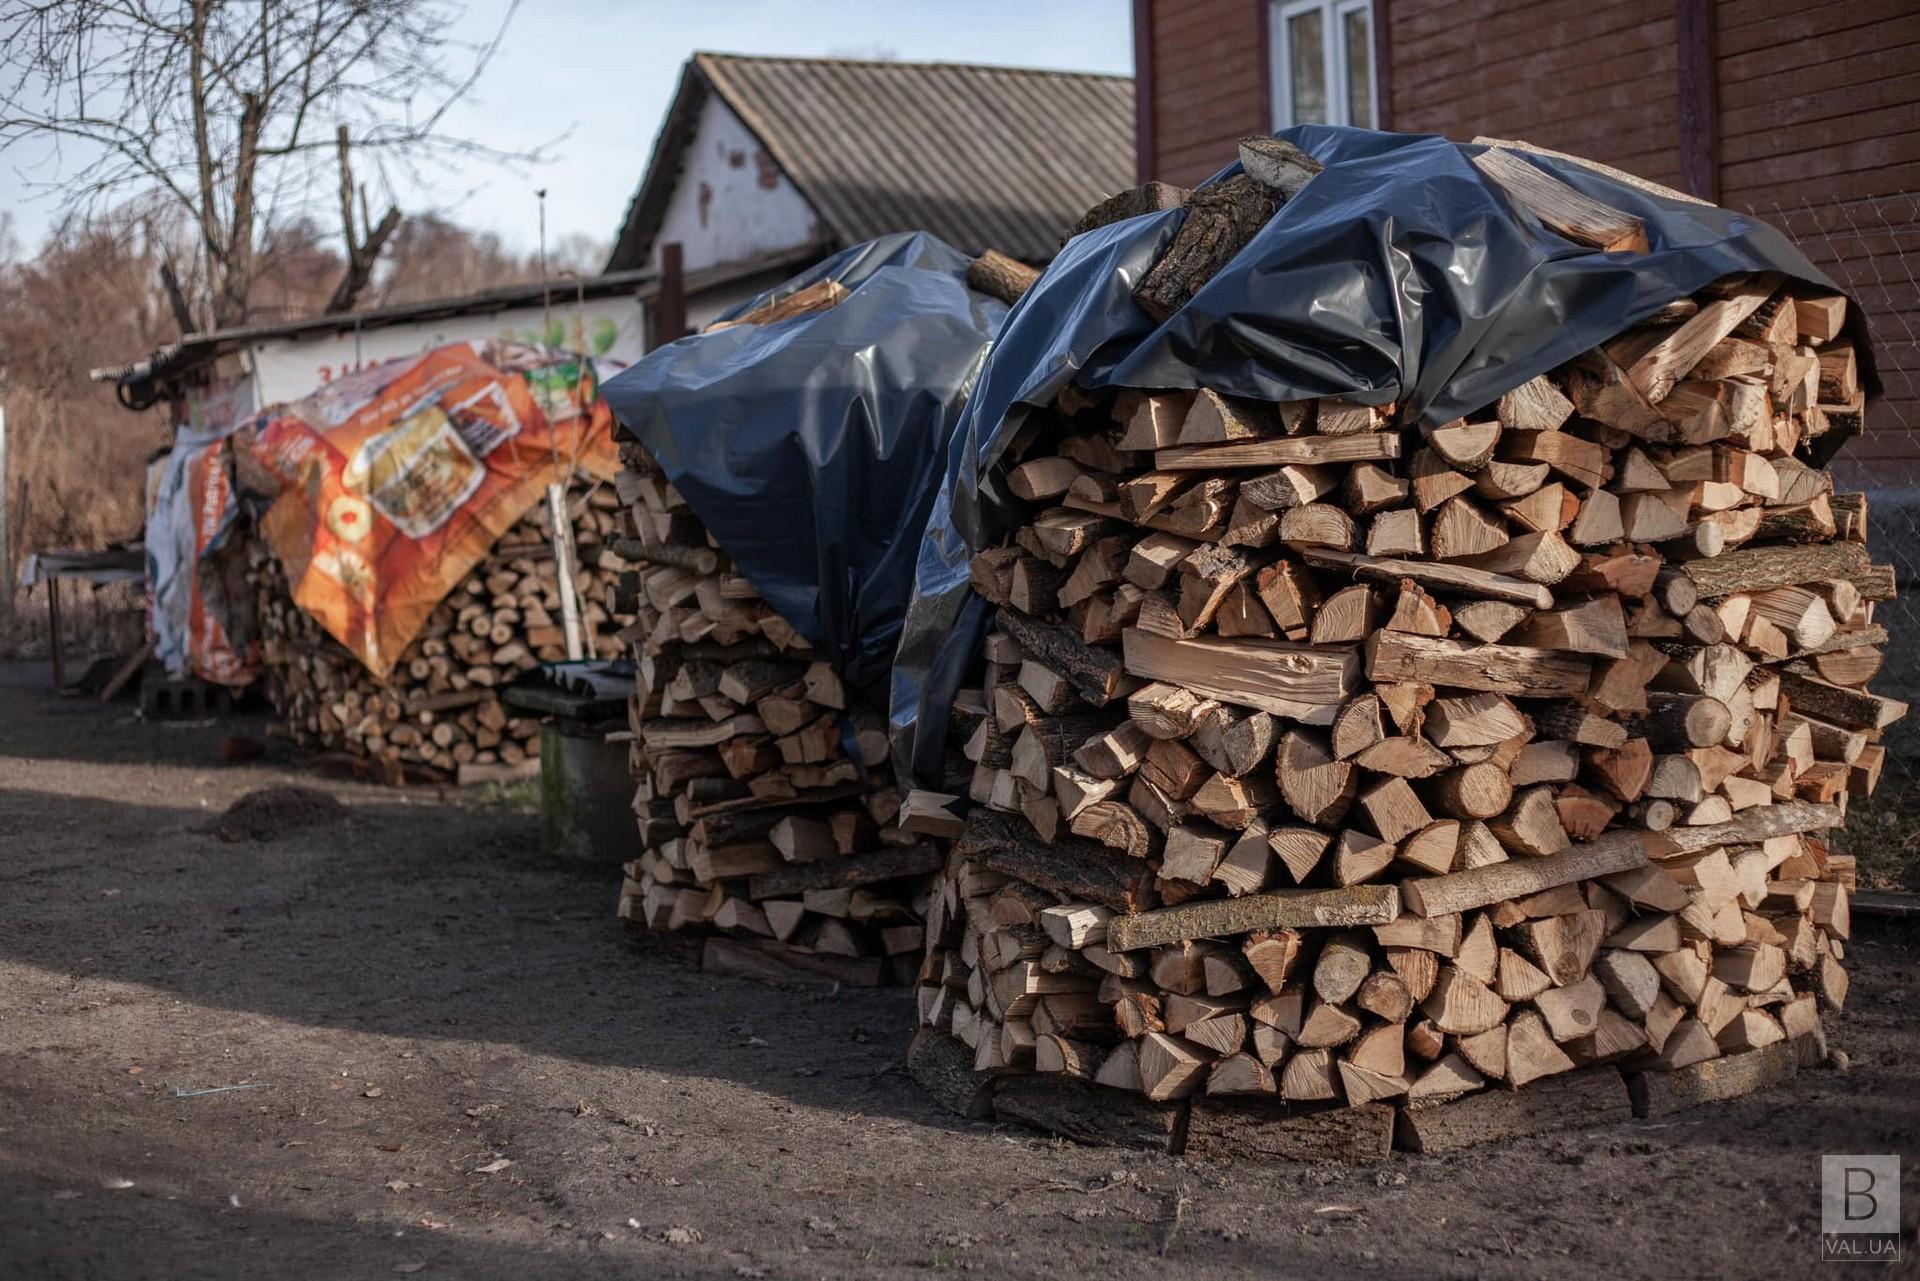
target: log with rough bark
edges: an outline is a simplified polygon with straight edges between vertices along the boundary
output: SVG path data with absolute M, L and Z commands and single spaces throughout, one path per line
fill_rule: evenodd
M 1040 273 L 1037 269 L 994 250 L 988 250 L 969 264 L 967 279 L 969 288 L 996 298 L 1010 306 L 1017 301 L 1038 278 Z
M 1285 201 L 1295 195 L 1321 166 L 1305 153 L 1278 139 L 1257 139 L 1243 145 L 1243 157 L 1250 162 L 1245 172 L 1191 192 L 1185 202 L 1185 217 L 1171 242 L 1133 294 L 1145 311 L 1162 321 L 1178 310 L 1244 247 Z

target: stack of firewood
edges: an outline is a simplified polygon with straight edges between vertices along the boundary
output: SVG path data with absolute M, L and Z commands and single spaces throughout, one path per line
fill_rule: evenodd
M 436 608 L 384 680 L 378 678 L 293 601 L 283 569 L 262 541 L 251 544 L 251 576 L 256 595 L 269 695 L 291 739 L 303 746 L 363 758 L 394 779 L 425 774 L 472 782 L 509 777 L 539 755 L 539 721 L 513 713 L 500 699 L 504 687 L 541 662 L 568 658 L 550 515 L 543 500 L 514 524 Z M 617 657 L 622 649 L 607 598 L 627 565 L 612 549 L 618 525 L 618 497 L 606 486 L 575 485 L 569 503 L 579 564 L 574 577 L 587 656 Z
M 936 889 L 919 992 L 921 1023 L 964 1041 L 976 1071 L 1074 1078 L 1164 1101 L 1200 1096 L 1305 1105 L 1424 1104 L 1604 1063 L 1664 1071 L 1751 1051 L 1824 1055 L 1819 1011 L 1845 1000 L 1850 866 L 1823 838 L 1881 773 L 1881 734 L 1906 708 L 1865 691 L 1887 638 L 1873 611 L 1896 590 L 1891 569 L 1868 562 L 1865 502 L 1795 456 L 1802 444 L 1858 420 L 1864 406 L 1844 301 L 1760 277 L 1730 278 L 1458 422 L 1412 427 L 1385 408 L 1333 400 L 1272 404 L 1200 391 L 1065 393 L 1009 446 L 1008 489 L 1036 505 L 1028 524 L 972 562 L 974 590 L 1000 608 L 981 683 L 952 708 L 973 804 Z M 909 804 L 932 814 L 949 798 L 917 794 Z
M 900 799 L 887 769 L 884 718 L 862 702 L 735 568 L 641 445 L 627 439 L 619 483 L 637 536 L 617 546 L 641 565 L 628 586 L 632 621 L 624 632 L 637 664 L 637 690 L 630 699 L 631 753 L 641 856 L 627 865 L 619 916 L 651 930 L 708 929 L 706 967 L 767 978 L 806 972 L 864 985 L 912 980 L 923 944 L 922 925 L 929 875 L 941 866 L 942 852 L 900 828 Z

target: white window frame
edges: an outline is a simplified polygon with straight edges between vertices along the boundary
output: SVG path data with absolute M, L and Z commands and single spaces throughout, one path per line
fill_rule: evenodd
M 1365 11 L 1369 19 L 1366 57 L 1374 128 L 1380 118 L 1378 69 L 1375 63 L 1375 15 L 1371 0 L 1269 0 L 1268 53 L 1271 127 L 1276 131 L 1301 123 L 1292 119 L 1291 60 L 1288 39 L 1288 21 L 1305 13 L 1319 11 L 1322 15 L 1322 57 L 1330 124 L 1349 125 L 1349 88 L 1346 57 L 1341 56 L 1345 17 L 1354 12 Z

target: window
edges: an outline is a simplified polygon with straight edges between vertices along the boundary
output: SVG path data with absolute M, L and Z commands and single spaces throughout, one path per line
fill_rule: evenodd
M 1371 0 L 1272 0 L 1270 11 L 1271 116 L 1275 130 L 1299 124 L 1319 123 L 1373 127 L 1376 123 Z

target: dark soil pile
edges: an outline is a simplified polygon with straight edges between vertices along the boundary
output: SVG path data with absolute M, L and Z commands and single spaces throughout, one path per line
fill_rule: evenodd
M 226 841 L 266 841 L 297 830 L 336 823 L 347 817 L 348 810 L 332 795 L 316 789 L 294 785 L 282 785 L 263 788 L 245 793 L 230 805 L 206 830 Z

